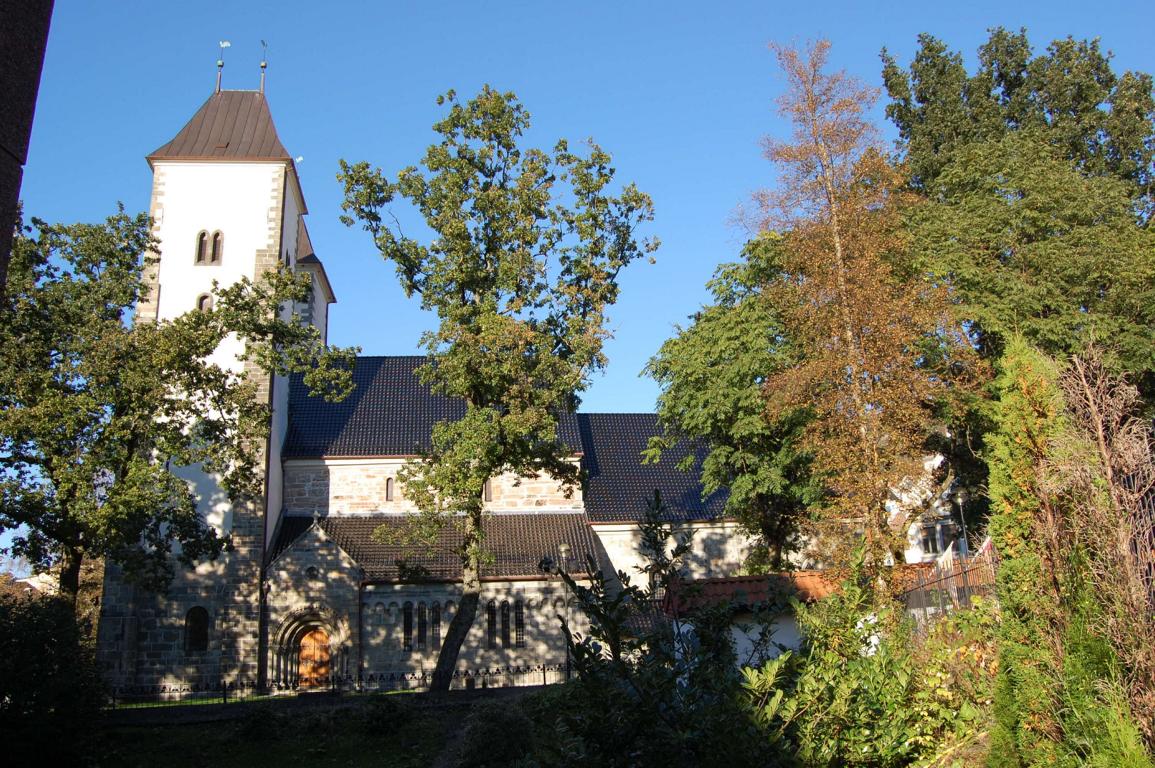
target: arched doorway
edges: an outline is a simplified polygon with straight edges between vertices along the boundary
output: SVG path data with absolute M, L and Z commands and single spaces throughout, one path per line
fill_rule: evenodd
M 328 633 L 322 627 L 313 627 L 301 636 L 299 653 L 298 657 L 299 685 L 304 688 L 328 686 L 331 669 L 330 664 L 330 641 Z

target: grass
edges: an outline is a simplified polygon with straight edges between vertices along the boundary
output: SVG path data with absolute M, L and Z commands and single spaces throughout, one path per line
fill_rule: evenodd
M 164 766 L 168 768 L 283 768 L 296 765 L 316 766 L 414 768 L 432 764 L 459 723 L 460 713 L 409 707 L 378 699 L 356 706 L 288 710 L 269 705 L 257 707 L 236 721 L 147 727 L 131 726 L 109 728 L 104 734 L 101 764 L 125 768 Z

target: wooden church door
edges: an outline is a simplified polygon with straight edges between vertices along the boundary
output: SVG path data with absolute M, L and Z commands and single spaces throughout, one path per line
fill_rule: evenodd
M 323 628 L 314 628 L 301 638 L 299 657 L 299 683 L 301 687 L 321 687 L 327 685 L 330 672 L 330 654 L 329 637 Z

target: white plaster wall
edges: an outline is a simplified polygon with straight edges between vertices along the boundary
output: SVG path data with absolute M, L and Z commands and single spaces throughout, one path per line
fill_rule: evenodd
M 751 538 L 742 531 L 740 524 L 729 521 L 693 523 L 686 528 L 694 533 L 691 549 L 685 557 L 685 570 L 687 575 L 695 578 L 738 575 L 750 550 Z M 641 550 L 641 533 L 636 523 L 596 524 L 592 526 L 616 571 L 624 571 L 637 585 L 636 576 L 647 561 Z
M 257 163 L 172 163 L 158 162 L 154 164 L 155 232 L 160 241 L 158 318 L 172 319 L 195 308 L 197 296 L 210 291 L 214 279 L 222 285 L 231 285 L 243 277 L 254 278 L 256 251 L 268 248 L 271 225 L 280 214 L 280 203 L 275 197 L 276 188 L 285 171 L 283 164 Z M 209 233 L 220 230 L 224 237 L 221 265 L 199 265 L 195 263 L 196 237 L 203 230 Z M 229 338 L 212 356 L 213 361 L 239 372 L 242 365 L 235 360 L 242 350 L 239 340 Z

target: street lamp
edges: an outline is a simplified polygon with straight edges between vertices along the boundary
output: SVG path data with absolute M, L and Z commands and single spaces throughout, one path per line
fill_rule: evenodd
M 965 518 L 965 504 L 968 498 L 968 493 L 964 487 L 959 486 L 956 491 L 955 498 L 958 505 L 960 521 L 962 530 L 962 536 L 960 542 L 959 553 L 961 557 L 965 558 L 969 556 L 969 547 L 968 536 Z

